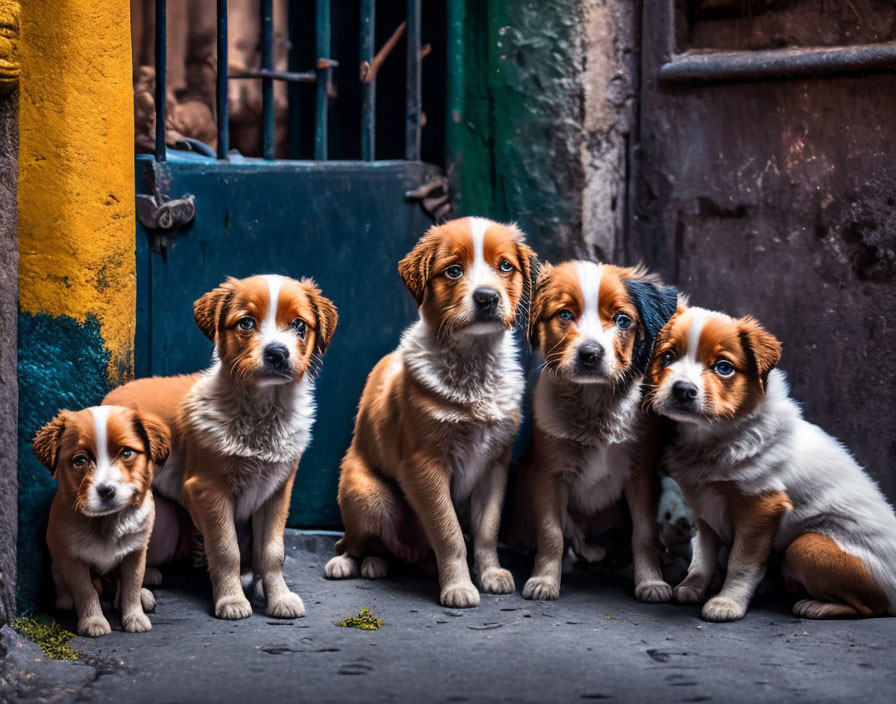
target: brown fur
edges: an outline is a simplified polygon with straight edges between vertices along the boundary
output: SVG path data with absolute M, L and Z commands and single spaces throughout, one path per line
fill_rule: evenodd
M 82 635 L 97 636 L 109 633 L 110 627 L 103 614 L 93 579 L 117 567 L 119 580 L 123 630 L 135 632 L 148 630 L 152 627 L 144 612 L 144 605 L 150 609 L 155 602 L 151 594 L 142 588 L 145 569 L 146 551 L 152 529 L 154 510 L 150 488 L 155 468 L 165 462 L 170 450 L 170 435 L 162 421 L 150 414 L 118 407 L 110 409 L 106 428 L 108 457 L 117 465 L 124 482 L 137 487 L 132 500 L 117 512 L 98 516 L 85 513 L 89 492 L 92 486 L 98 449 L 93 415 L 89 409 L 74 412 L 65 410 L 37 432 L 34 441 L 34 453 L 58 481 L 58 489 L 51 506 L 46 536 L 52 559 L 52 570 L 57 592 L 57 609 L 75 608 L 78 616 L 78 632 Z M 116 546 L 115 530 L 122 511 L 142 508 L 146 510 L 144 523 L 129 543 L 134 546 L 116 560 L 109 556 L 109 545 Z M 96 563 L 91 557 L 103 558 L 108 564 Z
M 203 442 L 202 433 L 190 425 L 184 406 L 201 375 L 191 375 L 137 380 L 111 392 L 103 402 L 152 411 L 160 416 L 172 430 L 176 446 L 184 464 L 182 500 L 198 530 L 202 535 L 219 618 L 244 618 L 252 613 L 240 583 L 240 553 L 234 523 L 236 495 L 245 481 L 246 464 L 239 458 L 221 455 Z M 261 276 L 239 280 L 231 278 L 194 302 L 194 319 L 204 334 L 216 343 L 221 362 L 235 386 L 251 388 L 266 376 L 259 330 L 270 306 L 268 282 Z M 300 598 L 289 591 L 281 575 L 284 556 L 283 539 L 296 467 L 252 516 L 254 568 L 264 582 L 268 614 L 277 617 L 295 617 L 305 614 Z M 298 383 L 308 371 L 314 354 L 326 351 L 338 322 L 336 309 L 311 280 L 284 279 L 278 295 L 276 320 L 281 331 L 298 319 L 307 325 L 304 339 L 298 336 L 288 359 L 293 383 Z M 240 330 L 238 320 L 250 316 L 257 324 L 252 330 Z

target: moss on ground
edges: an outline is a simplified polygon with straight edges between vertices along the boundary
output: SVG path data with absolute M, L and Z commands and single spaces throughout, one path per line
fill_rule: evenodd
M 383 626 L 383 621 L 371 614 L 368 607 L 362 608 L 357 617 L 351 617 L 339 622 L 335 622 L 335 625 L 342 627 L 355 628 L 363 630 L 377 630 Z
M 83 655 L 69 644 L 74 635 L 49 616 L 37 615 L 21 617 L 15 621 L 14 626 L 15 630 L 40 646 L 44 654 L 48 658 L 58 660 L 77 660 Z

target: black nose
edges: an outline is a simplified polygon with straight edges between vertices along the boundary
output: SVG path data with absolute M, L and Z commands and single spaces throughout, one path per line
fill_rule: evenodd
M 271 366 L 281 366 L 289 357 L 289 350 L 283 343 L 272 343 L 264 348 L 264 361 Z
M 672 394 L 677 401 L 682 402 L 691 402 L 697 397 L 698 391 L 697 387 L 692 383 L 684 381 L 676 381 L 672 387 Z
M 500 300 L 500 294 L 496 290 L 489 288 L 479 288 L 473 292 L 473 300 L 477 307 L 481 309 L 485 309 L 496 308 Z
M 105 501 L 109 501 L 113 499 L 116 493 L 116 490 L 114 486 L 106 485 L 101 485 L 96 488 L 97 493 L 101 500 Z
M 599 344 L 595 342 L 588 342 L 579 347 L 578 352 L 578 359 L 582 367 L 589 369 L 595 369 L 600 363 L 604 353 L 603 347 Z

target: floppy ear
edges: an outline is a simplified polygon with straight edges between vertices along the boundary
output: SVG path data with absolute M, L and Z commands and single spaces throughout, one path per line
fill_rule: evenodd
M 205 336 L 213 342 L 216 342 L 216 334 L 221 311 L 225 303 L 233 293 L 235 279 L 229 277 L 226 281 L 194 302 L 194 320 Z
M 780 360 L 782 349 L 780 341 L 762 327 L 757 320 L 750 316 L 746 316 L 738 321 L 738 328 L 742 344 L 748 356 L 754 365 L 764 391 L 769 373 L 774 369 Z
M 640 372 L 645 373 L 650 363 L 655 338 L 676 311 L 678 300 L 677 288 L 670 286 L 664 286 L 657 277 L 641 275 L 626 279 L 624 283 L 628 294 L 638 313 L 641 330 L 640 339 L 635 343 L 634 354 L 634 365 Z
M 529 342 L 532 348 L 537 349 L 541 343 L 538 332 L 538 325 L 544 313 L 545 301 L 544 291 L 550 280 L 553 268 L 549 262 L 545 261 L 540 266 L 531 295 L 530 304 L 528 326 L 527 330 Z
M 337 310 L 334 304 L 324 296 L 313 280 L 303 278 L 301 282 L 306 288 L 316 316 L 317 338 L 318 351 L 322 354 L 326 352 L 336 328 L 338 320 Z
M 51 475 L 55 477 L 56 469 L 58 445 L 65 428 L 65 417 L 68 411 L 60 410 L 58 415 L 54 419 L 37 431 L 33 441 L 34 452 L 39 461 L 50 471 Z
M 434 226 L 420 239 L 412 251 L 401 260 L 398 265 L 398 270 L 404 284 L 415 300 L 418 307 L 422 304 L 426 285 L 429 280 L 433 263 L 437 250 L 439 237 Z
M 523 277 L 523 292 L 520 303 L 521 310 L 525 313 L 529 312 L 531 308 L 534 291 L 535 278 L 538 274 L 538 269 L 539 265 L 536 253 L 527 245 L 523 241 L 523 233 L 515 228 L 519 238 L 516 243 L 517 256 Z
M 135 431 L 144 438 L 150 458 L 158 467 L 164 464 L 171 452 L 171 434 L 167 424 L 155 415 L 144 412 L 135 412 L 134 417 Z

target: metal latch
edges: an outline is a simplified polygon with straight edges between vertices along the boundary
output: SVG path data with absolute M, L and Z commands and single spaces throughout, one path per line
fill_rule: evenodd
M 434 222 L 439 223 L 448 218 L 451 210 L 451 199 L 448 179 L 442 175 L 423 184 L 415 189 L 405 193 L 405 200 L 420 203 L 421 207 Z
M 147 187 L 153 194 L 136 194 L 136 211 L 139 222 L 147 229 L 153 251 L 165 255 L 170 238 L 177 235 L 179 230 L 190 223 L 195 218 L 195 195 L 185 194 L 175 200 L 169 197 L 171 178 L 170 167 L 164 162 L 153 161 L 146 170 Z

